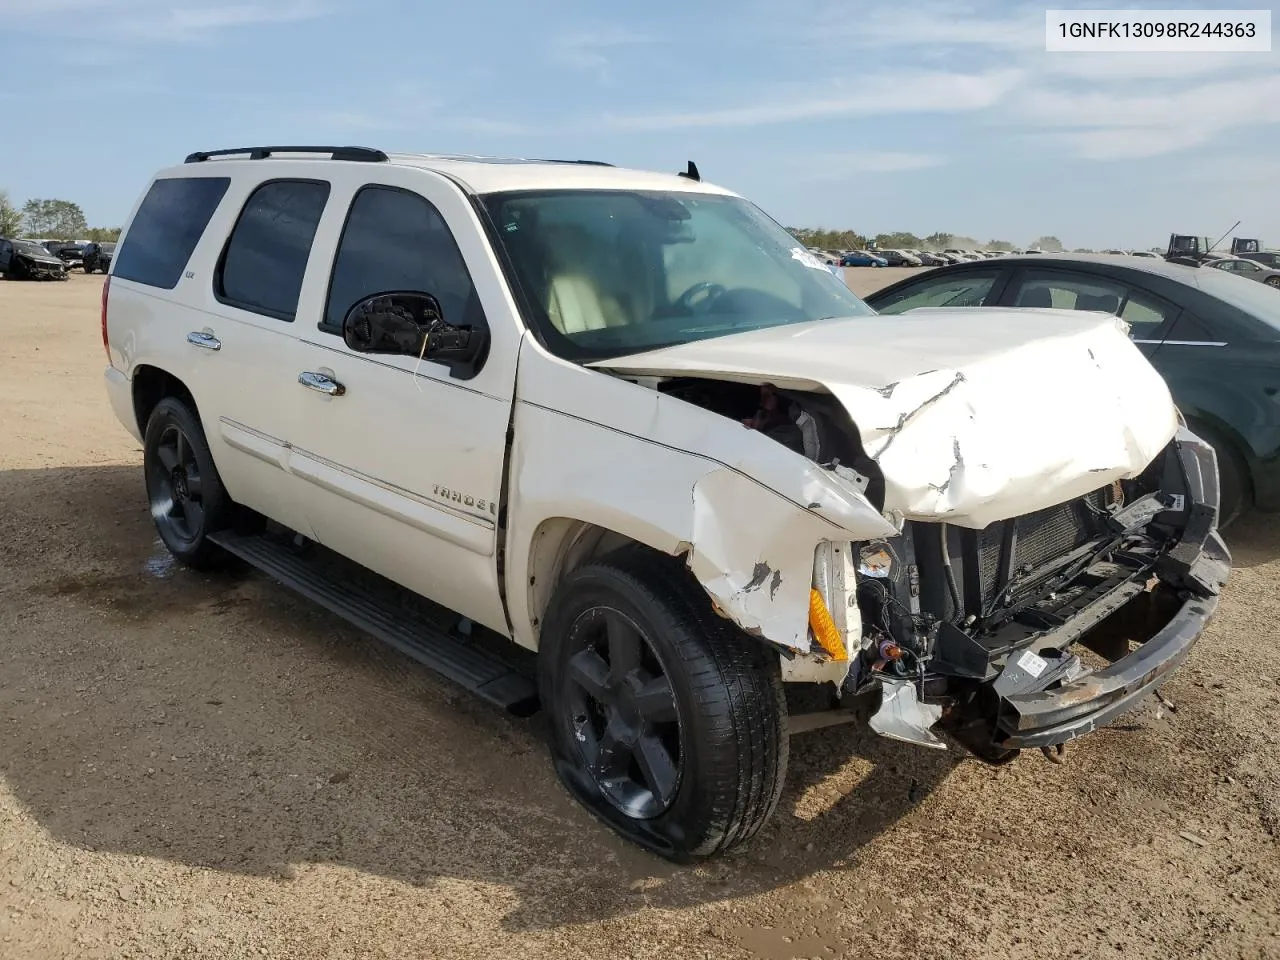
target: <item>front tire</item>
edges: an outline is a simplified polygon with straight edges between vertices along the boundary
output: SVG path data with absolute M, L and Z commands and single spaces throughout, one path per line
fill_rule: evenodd
M 561 781 L 580 803 L 626 838 L 667 859 L 685 864 L 715 855 L 751 838 L 772 815 L 783 787 L 788 754 L 785 699 L 776 656 L 712 611 L 706 597 L 677 560 L 629 547 L 566 575 L 549 605 L 541 633 L 539 692 L 548 718 L 552 759 Z
M 1275 288 L 1280 288 L 1280 277 L 1269 277 L 1264 281 L 1266 285 Z
M 223 552 L 209 539 L 209 535 L 230 526 L 234 504 L 225 491 L 214 463 L 199 419 L 184 403 L 173 397 L 166 397 L 158 403 L 149 418 L 144 438 L 144 476 L 151 513 L 162 542 L 178 560 L 193 568 L 206 569 L 215 565 Z

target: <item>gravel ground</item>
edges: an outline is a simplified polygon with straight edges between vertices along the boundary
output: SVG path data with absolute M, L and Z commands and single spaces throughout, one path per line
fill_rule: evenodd
M 257 575 L 202 576 L 171 565 L 155 539 L 143 499 L 139 450 L 108 411 L 100 378 L 104 361 L 97 318 L 101 278 L 76 275 L 66 284 L 0 283 L 0 854 L 0 958 L 243 957 L 320 958 L 817 957 L 1280 957 L 1280 668 L 1273 625 L 1280 619 L 1280 521 L 1248 517 L 1231 536 L 1237 564 L 1220 615 L 1165 695 L 1076 746 L 1062 766 L 1030 754 L 999 770 L 838 727 L 795 738 L 789 785 L 775 820 L 753 844 L 710 866 L 676 869 L 623 845 L 569 800 L 554 779 L 534 722 L 509 720 Z M 850 285 L 864 292 L 900 270 L 850 270 Z

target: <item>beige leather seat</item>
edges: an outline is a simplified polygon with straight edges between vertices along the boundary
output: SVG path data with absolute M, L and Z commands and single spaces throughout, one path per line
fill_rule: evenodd
M 567 335 L 608 327 L 626 325 L 630 319 L 618 299 L 607 285 L 613 273 L 607 260 L 609 254 L 594 247 L 585 229 L 571 225 L 557 225 L 544 228 L 542 237 L 546 250 L 547 275 L 544 290 L 544 306 L 548 316 L 559 332 Z

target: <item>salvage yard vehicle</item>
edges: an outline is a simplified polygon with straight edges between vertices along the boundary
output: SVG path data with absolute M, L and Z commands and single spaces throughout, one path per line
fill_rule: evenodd
M 82 246 L 76 243 L 60 241 L 51 241 L 44 244 L 49 253 L 61 260 L 66 266 L 68 271 L 77 267 L 82 267 Z
M 49 252 L 46 248 L 32 241 L 0 239 L 0 272 L 7 280 L 68 280 L 67 268 L 63 261 Z
M 104 273 L 109 272 L 116 245 L 112 242 L 92 242 L 85 245 L 81 251 L 82 264 L 85 274 L 91 274 L 97 271 Z
M 957 265 L 884 287 L 865 298 L 880 314 L 902 314 L 920 307 L 1023 307 L 1102 311 L 1124 319 L 1137 346 L 1164 377 L 1192 431 L 1215 447 L 1220 473 L 1220 524 L 1225 528 L 1251 507 L 1267 512 L 1280 511 L 1280 416 L 1274 398 L 1280 387 L 1280 297 L 1227 271 L 1134 257 L 1121 260 L 1104 255 L 1040 255 L 1033 259 L 1006 258 L 998 264 Z
M 145 488 L 161 540 L 178 559 L 199 568 L 235 555 L 497 705 L 524 716 L 543 711 L 554 768 L 571 795 L 623 836 L 675 862 L 709 857 L 753 837 L 774 811 L 784 783 L 790 733 L 858 721 L 885 737 L 945 750 L 949 738 L 994 764 L 1032 747 L 1050 751 L 1128 711 L 1180 666 L 1215 610 L 1231 561 L 1217 531 L 1217 475 L 1212 449 L 1181 425 L 1165 385 L 1113 317 L 1070 311 L 982 310 L 959 329 L 950 310 L 880 318 L 785 230 L 743 198 L 688 173 L 667 176 L 592 163 L 391 155 L 364 147 L 261 147 L 197 153 L 156 175 L 131 212 L 101 301 L 107 392 L 117 418 L 143 444 Z M 831 708 L 789 715 L 785 684 L 829 695 Z

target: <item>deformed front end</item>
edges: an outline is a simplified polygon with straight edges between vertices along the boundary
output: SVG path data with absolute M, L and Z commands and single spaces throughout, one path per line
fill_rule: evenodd
M 1114 482 L 1072 501 L 973 530 L 939 522 L 906 521 L 899 536 L 855 544 L 863 643 L 841 692 L 857 700 L 873 697 L 871 726 L 883 735 L 935 747 L 944 746 L 935 731 L 943 729 L 983 759 L 997 762 L 1026 747 L 1055 747 L 1107 723 L 1163 683 L 1185 659 L 1214 612 L 1229 573 L 1230 555 L 1217 531 L 1218 489 L 1214 452 L 1205 442 L 1183 428 L 1140 476 Z

